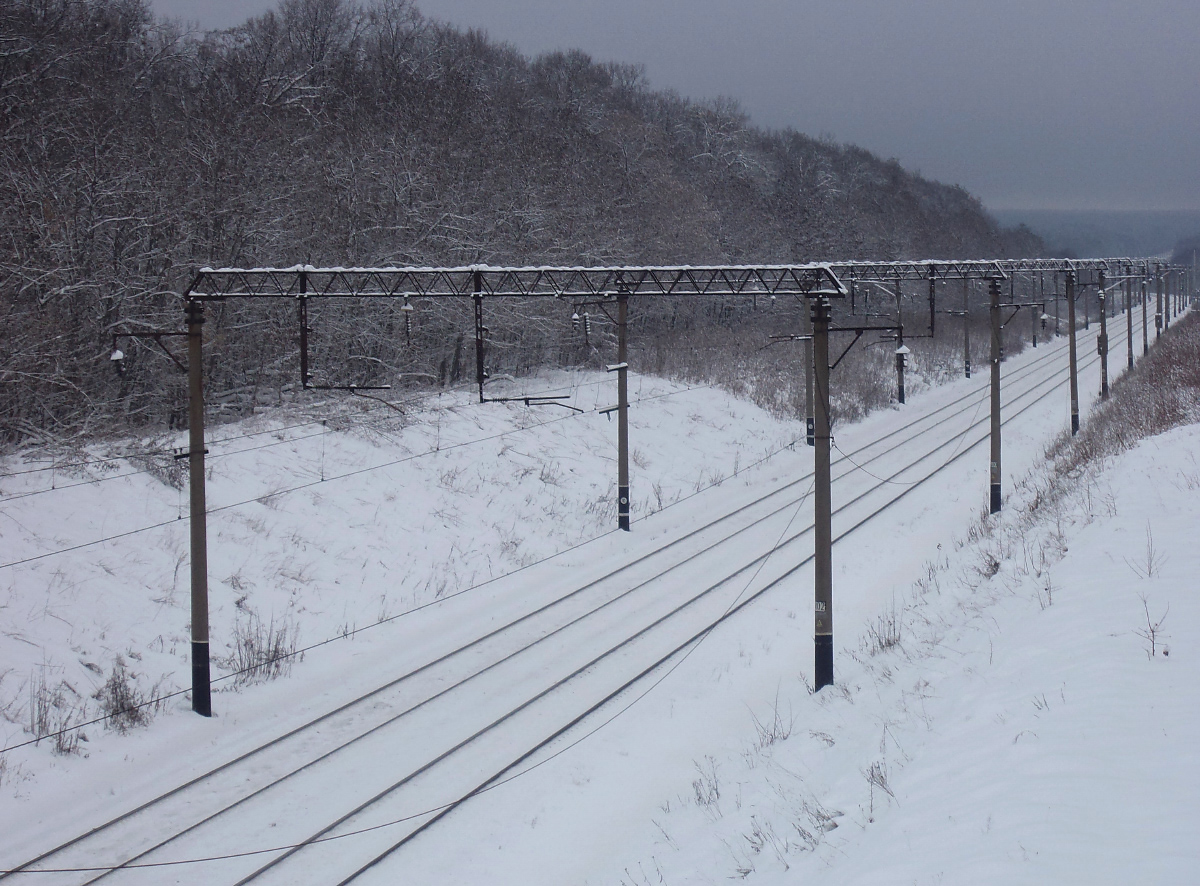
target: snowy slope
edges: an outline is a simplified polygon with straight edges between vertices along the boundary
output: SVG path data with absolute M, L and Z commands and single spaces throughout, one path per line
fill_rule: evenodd
M 57 838 L 77 831 L 103 806 L 128 807 L 160 786 L 227 758 L 376 682 L 376 675 L 422 660 L 513 604 L 542 592 L 555 573 L 584 574 L 596 564 L 632 557 L 712 512 L 805 471 L 809 453 L 785 448 L 798 429 L 715 393 L 640 378 L 640 406 L 632 412 L 637 513 L 645 513 L 724 479 L 724 484 L 650 518 L 630 536 L 609 534 L 551 567 L 532 566 L 539 557 L 608 531 L 612 521 L 612 428 L 591 410 L 609 404 L 611 379 L 566 379 L 585 415 L 549 415 L 514 407 L 456 404 L 425 419 L 340 416 L 326 428 L 284 431 L 272 447 L 212 462 L 214 636 L 226 636 L 251 609 L 296 626 L 304 643 L 348 633 L 348 639 L 312 651 L 291 679 L 217 696 L 214 722 L 176 715 L 124 738 L 89 729 L 89 761 L 22 748 L 7 781 L 22 799 L 4 806 L 11 832 L 45 837 L 51 809 Z M 875 817 L 864 769 L 884 781 L 902 768 L 886 737 L 905 727 L 894 711 L 931 703 L 918 681 L 936 676 L 941 657 L 924 654 L 912 686 L 901 690 L 858 645 L 864 626 L 905 603 L 913 578 L 967 568 L 941 561 L 983 498 L 985 450 L 972 453 L 963 421 L 949 431 L 941 458 L 966 451 L 935 489 L 913 492 L 849 551 L 844 541 L 836 551 L 841 699 L 807 694 L 801 673 L 811 663 L 810 574 L 802 568 L 761 604 L 713 634 L 650 696 L 599 733 L 567 736 L 531 773 L 471 801 L 377 870 L 381 882 L 402 873 L 422 882 L 528 882 L 534 870 L 556 882 L 605 882 L 651 874 L 658 861 L 685 879 L 722 878 L 749 865 L 762 873 L 781 838 L 780 865 L 818 856 L 792 843 L 807 834 L 848 822 L 866 791 L 868 817 Z M 39 560 L 10 568 L 9 593 L 27 611 L 6 627 L 5 655 L 37 641 L 50 666 L 102 683 L 87 667 L 128 646 L 140 673 L 166 672 L 182 683 L 187 575 L 173 574 L 173 593 L 162 593 L 185 542 L 182 524 L 141 534 L 155 542 L 81 548 L 71 568 Z M 64 547 L 174 517 L 178 493 L 142 475 L 4 502 L 23 532 L 5 536 L 5 555 L 31 557 L 51 539 Z M 1049 431 L 1064 421 L 1065 401 L 1052 395 L 1006 429 L 1006 472 L 1011 480 L 1035 463 Z M 907 412 L 891 411 L 838 433 L 842 451 L 894 432 L 909 416 L 981 387 L 978 379 L 925 393 Z M 909 624 L 898 653 L 910 658 L 911 634 L 938 650 L 953 630 L 966 631 L 963 649 L 979 650 L 982 603 L 973 597 L 920 632 Z M 402 620 L 354 636 L 352 630 L 523 565 L 526 571 Z M 110 487 L 133 486 L 141 523 L 100 507 Z M 252 820 L 246 845 L 285 845 L 275 821 Z M 796 770 L 770 762 L 786 748 L 797 751 L 795 766 L 806 771 L 799 793 L 783 783 Z M 790 818 L 768 817 L 763 790 L 798 807 Z M 451 798 L 436 784 L 415 812 Z M 31 502 L 85 494 L 57 511 Z M 766 789 L 738 773 L 731 795 L 730 768 L 766 776 Z M 863 686 L 869 678 L 882 708 L 863 704 Z M 1006 363 L 1006 375 L 1040 356 L 1029 352 Z M 155 615 L 131 618 L 158 589 Z M 73 791 L 80 801 L 68 812 L 62 799 Z M 891 799 L 884 791 L 876 802 L 881 817 Z M 149 656 L 128 638 L 149 638 Z M 246 438 L 228 448 L 248 448 L 264 441 Z M 319 809 L 292 816 L 318 823 Z M 5 497 L 34 489 L 3 485 Z M 175 633 L 155 646 L 165 624 Z M 776 452 L 761 469 L 747 465 Z M 951 616 L 965 612 L 967 630 Z
M 647 830 L 653 836 L 621 863 L 620 882 L 715 883 L 740 875 L 761 883 L 1188 883 L 1200 875 L 1200 754 L 1195 743 L 1200 707 L 1200 609 L 1195 580 L 1200 564 L 1194 533 L 1200 521 L 1199 425 L 1152 438 L 1087 478 L 1073 496 L 1036 524 L 1012 515 L 989 526 L 981 539 L 950 552 L 917 585 L 897 596 L 902 642 L 887 651 L 865 649 L 843 673 L 841 691 L 813 698 L 780 694 L 789 737 L 717 751 L 701 767 L 720 780 L 720 799 L 704 805 L 684 781 Z M 1149 627 L 1162 621 L 1152 657 Z M 769 727 L 771 709 L 757 712 Z

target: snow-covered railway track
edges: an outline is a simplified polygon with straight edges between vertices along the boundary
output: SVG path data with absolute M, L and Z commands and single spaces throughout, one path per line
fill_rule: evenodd
M 62 882 L 131 881 L 162 882 L 164 861 L 261 850 L 265 832 L 277 848 L 265 855 L 243 855 L 193 868 L 168 868 L 184 882 L 195 876 L 223 882 L 296 882 L 312 875 L 321 882 L 352 879 L 490 783 L 498 780 L 697 640 L 719 623 L 802 567 L 808 558 L 771 557 L 811 531 L 808 525 L 792 528 L 790 515 L 804 499 L 811 474 L 789 482 L 592 581 L 557 595 L 359 698 L 23 865 L 23 869 L 117 868 L 90 873 L 64 874 Z M 837 535 L 843 537 L 986 439 L 986 412 L 944 440 L 938 432 L 979 408 L 986 390 L 977 389 L 836 460 Z M 1005 378 L 1007 424 L 1065 383 L 1065 369 L 1043 372 L 1066 348 L 1059 344 Z M 314 834 L 295 820 L 248 833 L 243 821 L 263 821 L 315 802 L 329 807 L 332 823 Z M 398 840 L 395 826 L 336 841 L 339 865 L 308 860 L 334 837 L 403 819 L 421 810 Z M 737 537 L 742 546 L 753 529 L 760 549 L 748 562 L 728 566 L 728 543 Z M 897 478 L 912 484 L 878 504 L 871 495 L 893 489 Z M 742 596 L 732 606 L 723 590 L 740 591 Z M 520 700 L 512 698 L 512 687 L 530 688 Z M 858 470 L 870 466 L 883 482 Z M 471 718 L 461 716 L 463 705 L 472 705 Z M 377 763 L 395 757 L 385 773 Z

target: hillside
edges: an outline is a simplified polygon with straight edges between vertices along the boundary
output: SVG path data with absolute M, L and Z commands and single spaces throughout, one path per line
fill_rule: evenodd
M 379 0 L 363 7 L 335 0 L 296 0 L 230 31 L 195 36 L 153 19 L 143 0 L 55 0 L 0 7 L 0 90 L 5 118 L 5 149 L 0 155 L 0 321 L 0 375 L 7 393 L 0 405 L 0 437 L 9 444 L 129 425 L 163 428 L 181 412 L 181 387 L 162 358 L 119 382 L 107 366 L 111 332 L 129 326 L 177 329 L 182 313 L 178 298 L 192 267 L 277 265 L 701 263 L 994 256 L 1036 252 L 1041 244 L 1027 232 L 1003 232 L 967 192 L 923 179 L 854 146 L 819 141 L 793 131 L 761 131 L 729 100 L 698 104 L 649 87 L 639 68 L 597 62 L 577 52 L 527 59 L 510 47 L 425 19 L 408 0 Z M 295 346 L 291 317 L 229 305 L 215 319 L 215 334 L 238 344 L 238 360 L 214 360 L 208 375 L 214 392 L 284 384 L 278 373 Z M 384 374 L 406 369 L 410 384 L 428 384 L 444 354 L 421 353 L 399 360 L 376 345 L 360 347 Z M 363 316 L 349 326 L 379 338 L 395 336 L 388 319 Z M 354 344 L 336 342 L 330 356 L 354 355 Z M 234 411 L 253 408 L 254 398 L 241 397 Z

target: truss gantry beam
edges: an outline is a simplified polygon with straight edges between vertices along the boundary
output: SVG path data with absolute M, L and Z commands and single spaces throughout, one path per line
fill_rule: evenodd
M 188 299 L 219 300 L 230 298 L 471 297 L 539 297 L 601 299 L 623 290 L 633 297 L 782 295 L 840 298 L 848 295 L 847 283 L 1009 278 L 1013 274 L 1047 272 L 1076 274 L 1114 271 L 1139 272 L 1145 276 L 1177 269 L 1172 265 L 1143 258 L 1078 259 L 931 260 L 880 262 L 837 262 L 783 265 L 575 267 L 497 267 L 478 265 L 451 268 L 411 267 L 371 268 L 316 267 L 305 265 L 282 268 L 204 268 L 197 273 L 184 295 Z
M 1002 262 L 994 260 L 924 260 L 918 261 L 874 262 L 834 262 L 829 265 L 839 277 L 846 280 L 892 282 L 896 280 L 967 279 L 990 279 L 996 276 L 1006 277 Z
M 310 266 L 249 269 L 201 269 L 184 295 L 188 298 L 219 300 L 229 298 L 349 297 L 513 297 L 602 298 L 623 290 L 631 296 L 696 296 L 785 295 L 842 298 L 849 293 L 827 263 L 801 265 L 634 267 L 494 267 L 481 265 L 453 268 L 318 268 Z
M 1119 270 L 1131 267 L 1139 268 L 1148 273 L 1153 264 L 1148 258 L 1111 257 L 1100 259 L 1008 259 L 999 263 L 1014 273 L 1027 272 L 1057 272 L 1061 273 L 1072 272 L 1078 274 L 1083 271 L 1100 271 Z

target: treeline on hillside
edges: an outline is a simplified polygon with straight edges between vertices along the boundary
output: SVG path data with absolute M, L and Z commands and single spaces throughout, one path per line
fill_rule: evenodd
M 194 35 L 153 17 L 145 0 L 8 0 L 0 5 L 0 103 L 4 147 L 0 155 L 0 319 L 0 437 L 7 443 L 93 431 L 97 425 L 159 425 L 181 415 L 185 389 L 170 363 L 144 343 L 130 347 L 129 371 L 119 378 L 107 366 L 112 332 L 128 327 L 180 328 L 182 291 L 193 267 L 279 265 L 716 263 L 1028 255 L 1042 246 L 1028 231 L 1002 231 L 965 190 L 929 182 L 859 148 L 754 128 L 732 101 L 698 103 L 649 88 L 638 67 L 599 63 L 576 51 L 527 59 L 508 46 L 425 19 L 408 0 L 285 0 L 278 9 L 228 31 Z M 398 375 L 420 383 L 450 383 L 468 314 L 449 307 L 428 310 L 419 340 L 402 336 L 394 309 L 346 310 L 323 326 L 326 365 L 370 382 Z M 206 333 L 215 356 L 205 364 L 211 389 L 235 410 L 253 407 L 263 388 L 294 378 L 295 310 L 230 304 L 214 312 Z M 525 352 L 558 334 L 534 322 L 538 337 Z

